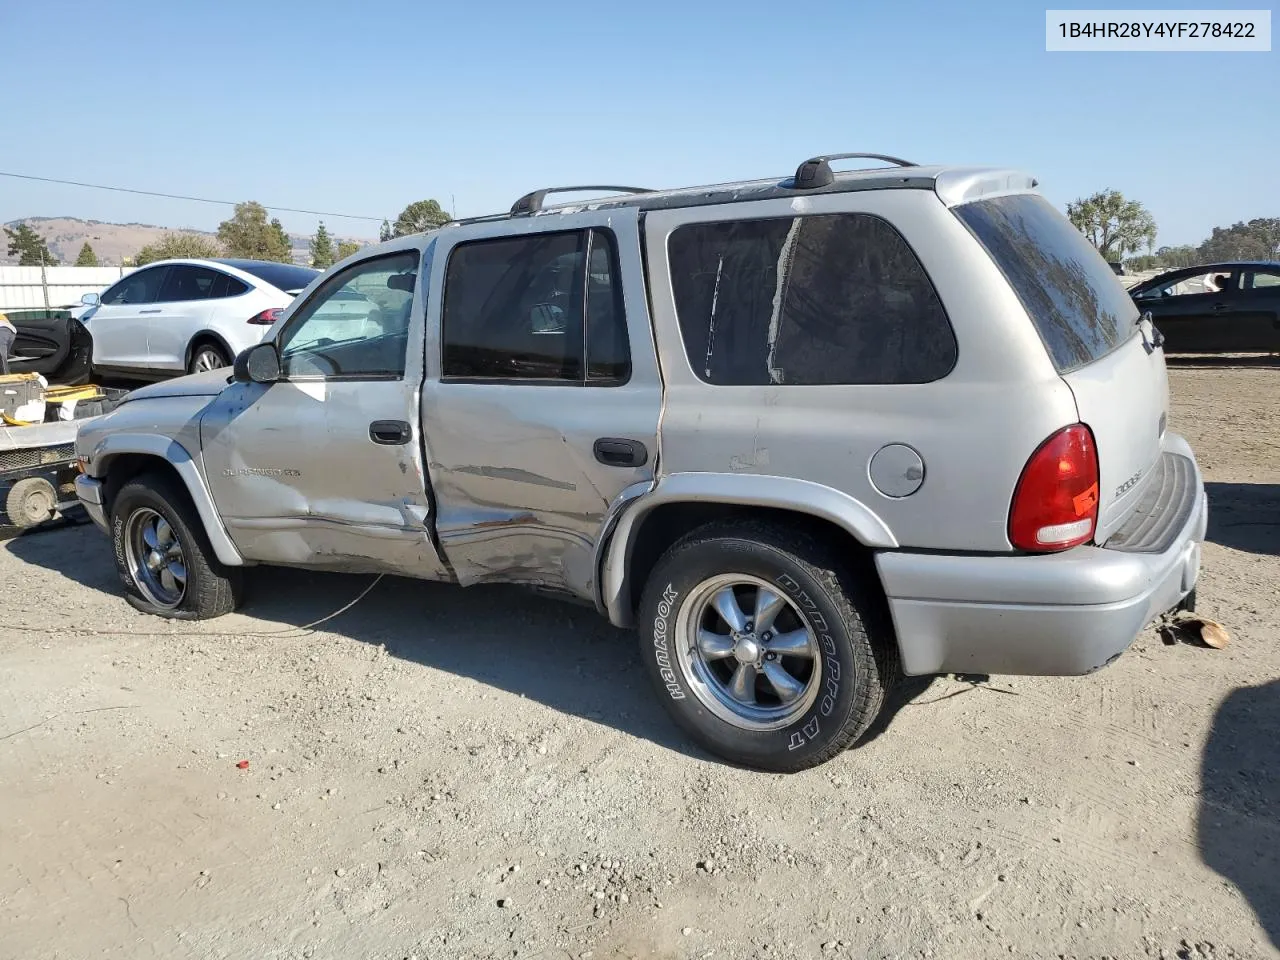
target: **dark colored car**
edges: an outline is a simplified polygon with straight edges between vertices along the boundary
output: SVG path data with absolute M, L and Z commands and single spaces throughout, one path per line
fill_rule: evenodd
M 1129 293 L 1141 311 L 1149 311 L 1156 326 L 1165 338 L 1164 348 L 1167 353 L 1280 353 L 1280 262 L 1264 262 L 1230 262 L 1199 265 L 1168 272 L 1130 288 Z

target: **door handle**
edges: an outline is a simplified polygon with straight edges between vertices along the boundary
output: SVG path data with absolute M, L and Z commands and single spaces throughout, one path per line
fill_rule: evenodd
M 401 445 L 410 441 L 412 433 L 411 427 L 408 422 L 397 420 L 379 420 L 371 423 L 369 429 L 370 438 L 375 443 L 385 445 Z
M 596 440 L 593 446 L 593 453 L 598 462 L 608 466 L 629 467 L 643 466 L 647 461 L 647 450 L 644 444 L 639 441 L 622 438 L 601 438 Z
M 158 308 L 154 309 L 140 310 L 138 314 L 158 314 L 162 312 L 162 310 Z
M 1218 313 L 1227 309 L 1229 305 L 1225 303 L 1221 302 L 1217 302 L 1213 304 L 1213 310 Z

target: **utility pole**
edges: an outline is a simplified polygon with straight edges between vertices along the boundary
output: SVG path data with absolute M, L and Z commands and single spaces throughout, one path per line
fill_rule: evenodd
M 44 308 L 47 315 L 50 308 L 49 299 L 45 257 L 44 252 L 44 246 L 42 241 L 40 250 L 41 262 L 41 283 L 43 295 Z

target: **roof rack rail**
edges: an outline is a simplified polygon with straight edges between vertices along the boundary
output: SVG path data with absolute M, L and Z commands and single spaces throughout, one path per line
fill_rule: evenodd
M 510 211 L 511 216 L 531 215 L 542 210 L 544 201 L 548 194 L 554 193 L 596 191 L 611 191 L 617 193 L 637 194 L 652 193 L 653 189 L 611 185 L 584 185 L 547 188 L 531 192 L 521 197 L 512 207 Z
M 793 189 L 802 190 L 816 189 L 830 185 L 834 180 L 834 174 L 829 165 L 830 160 L 857 159 L 873 159 L 895 164 L 901 167 L 915 167 L 915 163 L 895 157 L 872 153 L 842 153 L 824 155 L 808 159 L 798 167 L 794 178 Z

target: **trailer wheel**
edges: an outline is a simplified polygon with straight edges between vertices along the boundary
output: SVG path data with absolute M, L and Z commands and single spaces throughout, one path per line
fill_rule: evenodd
M 36 526 L 51 519 L 56 515 L 57 495 L 53 485 L 45 479 L 38 477 L 30 477 L 14 483 L 6 497 L 5 510 L 11 524 L 20 529 L 24 529 Z

